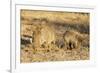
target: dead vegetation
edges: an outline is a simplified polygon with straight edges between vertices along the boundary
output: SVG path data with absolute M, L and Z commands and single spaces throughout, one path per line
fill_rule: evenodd
M 89 30 L 89 13 L 71 12 L 65 12 L 43 11 L 25 10 L 21 10 L 21 63 L 39 62 L 50 61 L 59 61 L 76 60 L 88 60 L 89 58 L 89 33 L 90 35 Z

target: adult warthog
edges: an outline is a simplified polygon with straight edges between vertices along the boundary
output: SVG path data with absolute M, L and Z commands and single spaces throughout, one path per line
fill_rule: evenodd
M 67 30 L 64 34 L 63 38 L 64 36 L 64 39 L 66 48 L 71 50 L 72 49 L 80 49 L 81 47 L 81 42 L 83 41 L 83 37 L 82 34 L 76 31 L 71 30 Z

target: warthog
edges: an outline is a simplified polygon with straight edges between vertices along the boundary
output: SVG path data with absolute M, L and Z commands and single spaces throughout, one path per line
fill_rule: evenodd
M 79 32 L 71 30 L 67 30 L 64 34 L 63 38 L 64 36 L 65 45 L 67 49 L 80 49 L 81 43 L 83 41 L 83 37 Z

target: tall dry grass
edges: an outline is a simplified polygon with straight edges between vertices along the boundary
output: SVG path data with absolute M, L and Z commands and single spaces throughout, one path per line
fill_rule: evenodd
M 35 62 L 52 61 L 57 61 L 74 60 L 78 60 L 89 59 L 89 50 L 85 50 L 88 49 L 89 49 L 89 45 L 90 25 L 89 20 L 90 16 L 89 13 L 79 12 L 64 12 L 58 11 L 60 12 L 54 11 L 45 11 L 27 10 L 23 10 L 22 8 L 21 13 L 21 47 L 24 49 L 21 49 L 21 62 Z M 30 42 L 30 38 L 31 36 L 32 42 L 32 43 Z M 72 50 L 76 48 L 76 49 L 79 48 L 79 50 Z M 69 31 L 68 32 L 68 33 L 65 32 Z M 28 38 L 29 38 L 29 39 L 25 39 Z M 67 49 L 70 48 L 72 49 Z M 29 37 L 27 37 L 28 35 Z M 23 46 L 24 44 L 24 48 Z

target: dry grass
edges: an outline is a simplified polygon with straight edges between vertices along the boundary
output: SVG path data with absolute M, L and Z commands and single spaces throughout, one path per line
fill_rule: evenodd
M 21 40 L 23 38 L 23 35 L 26 35 L 29 36 L 29 37 L 26 37 L 26 38 L 29 38 L 30 36 L 33 37 L 33 35 L 35 35 L 34 39 L 36 39 L 35 41 L 37 41 L 37 38 L 35 34 L 33 34 L 33 30 L 35 30 L 37 32 L 40 28 L 37 29 L 32 27 L 42 27 L 41 24 L 43 25 L 43 24 L 46 24 L 47 27 L 49 26 L 49 28 L 45 31 L 45 29 L 42 32 L 44 31 L 45 32 L 45 34 L 41 34 L 41 35 L 39 33 L 40 37 L 38 37 L 38 39 L 42 40 L 40 38 L 47 38 L 47 39 L 43 39 L 47 41 L 44 41 L 46 44 L 47 42 L 51 42 L 52 41 L 52 36 L 50 32 L 51 32 L 51 30 L 47 30 L 52 28 L 52 32 L 55 33 L 55 36 L 56 38 L 55 38 L 55 41 L 60 40 L 60 42 L 56 45 L 55 44 L 49 44 L 49 47 L 44 47 L 45 45 L 43 44 L 43 46 L 41 47 L 42 44 L 41 45 L 39 45 L 39 47 L 33 47 L 34 44 L 34 42 L 32 41 L 33 43 L 26 43 L 26 44 L 21 44 L 21 63 L 32 63 L 32 62 L 46 62 L 46 61 L 72 61 L 72 60 L 89 60 L 89 27 L 90 25 L 89 25 L 89 13 L 80 13 L 80 12 L 75 13 L 75 12 L 50 12 L 50 11 L 34 11 L 34 10 L 32 11 L 32 10 L 21 10 Z M 71 38 L 73 40 L 74 37 L 76 42 L 77 41 L 79 43 L 78 45 L 80 46 L 78 48 L 73 48 L 70 50 L 66 48 L 66 46 L 63 44 L 62 43 L 65 43 L 66 41 L 63 42 L 63 41 L 61 41 L 61 40 L 63 40 L 63 36 L 66 31 L 74 31 L 74 33 L 80 33 L 80 34 L 77 34 L 77 36 L 73 35 L 73 37 Z M 49 32 L 51 36 L 50 37 L 45 37 L 45 36 L 49 36 Z M 79 40 L 82 40 L 81 42 L 78 41 L 78 38 L 81 38 L 81 39 L 79 39 Z M 63 47 L 59 47 L 57 45 L 61 45 L 61 46 L 64 45 Z M 66 35 L 66 40 L 67 40 L 68 34 Z M 43 21 L 45 21 L 45 23 L 42 24 Z M 46 34 L 46 31 L 47 31 L 48 34 Z M 69 36 L 72 36 L 72 35 L 69 34 Z M 43 28 L 45 28 L 45 26 Z M 40 33 L 42 33 L 39 31 Z M 81 35 L 80 37 L 79 35 Z M 77 38 L 77 36 L 79 37 Z M 39 44 L 39 43 L 37 45 Z
M 43 11 L 39 11 L 25 10 L 21 10 L 21 17 L 24 19 L 30 20 L 31 21 L 35 18 L 40 18 L 38 19 L 42 18 L 46 18 L 48 20 L 53 22 L 54 20 L 56 22 L 57 21 L 60 23 L 73 24 L 81 24 L 86 25 L 84 24 L 89 24 L 89 14 L 87 13 L 81 13 L 69 12 L 65 13 L 67 12 L 57 12 Z M 59 20 L 60 20 L 61 21 L 59 21 Z
M 23 63 L 27 63 L 31 62 L 29 63 L 36 62 L 40 62 L 55 61 L 66 61 L 81 60 L 88 60 L 89 58 L 89 50 L 87 49 L 82 49 L 78 51 L 76 50 L 71 50 L 59 49 L 55 49 L 55 48 L 51 50 L 47 51 L 46 49 L 42 48 L 36 48 L 39 50 L 35 50 L 31 48 L 33 47 L 27 47 L 23 49 L 21 49 L 21 62 Z

